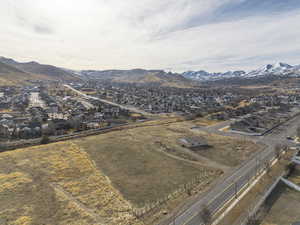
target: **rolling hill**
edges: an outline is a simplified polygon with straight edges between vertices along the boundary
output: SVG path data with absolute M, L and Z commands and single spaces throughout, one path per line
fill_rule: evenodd
M 106 70 L 102 71 L 94 70 L 84 70 L 80 72 L 81 76 L 85 78 L 91 79 L 104 80 L 121 83 L 130 83 L 156 85 L 160 86 L 181 87 L 191 87 L 195 86 L 195 82 L 188 79 L 179 74 L 169 72 L 169 73 L 162 70 L 153 70 L 135 69 L 130 70 Z
M 35 62 L 29 62 L 21 63 L 9 58 L 1 57 L 0 58 L 0 62 L 7 64 L 27 73 L 38 75 L 42 78 L 44 79 L 53 80 L 66 80 L 70 81 L 79 79 L 76 75 L 63 69 L 59 68 L 55 66 L 42 64 Z
M 95 80 L 99 80 L 122 83 L 131 83 L 153 85 L 175 87 L 184 88 L 195 87 L 196 82 L 184 77 L 180 74 L 168 72 L 161 70 L 147 70 L 143 69 L 121 70 L 89 70 L 75 71 L 68 69 L 61 68 L 51 65 L 47 65 L 32 61 L 33 62 L 18 62 L 12 58 L 0 57 L 0 62 L 3 68 L 2 83 L 9 84 L 17 84 L 21 82 L 23 83 L 27 80 L 51 80 L 72 81 L 81 80 L 79 79 L 88 80 L 90 79 Z M 11 68 L 9 72 L 5 72 L 4 68 L 5 66 Z
M 39 75 L 27 73 L 14 67 L 1 62 L 0 63 L 0 84 L 2 85 L 6 85 L 10 86 L 13 85 L 26 84 L 28 80 L 37 80 L 46 79 L 46 77 L 42 75 Z

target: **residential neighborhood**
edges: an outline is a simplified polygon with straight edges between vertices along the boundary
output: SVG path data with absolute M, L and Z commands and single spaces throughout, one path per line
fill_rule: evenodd
M 239 131 L 258 133 L 265 131 L 295 114 L 294 108 L 300 104 L 299 90 L 295 90 L 291 93 L 286 92 L 279 95 L 275 93 L 257 93 L 240 89 L 234 89 L 229 87 L 216 89 L 209 88 L 197 89 L 188 89 L 169 87 L 161 88 L 153 86 L 104 82 L 70 82 L 71 90 L 59 82 L 34 82 L 32 86 L 13 87 L 0 87 L 0 138 L 5 141 L 23 139 L 30 139 L 45 136 L 52 136 L 63 135 L 86 130 L 104 128 L 110 126 L 116 126 L 144 119 L 152 115 L 179 115 L 187 117 L 207 117 L 213 120 L 221 120 L 236 119 L 231 125 L 231 129 Z M 147 116 L 130 109 L 147 113 Z

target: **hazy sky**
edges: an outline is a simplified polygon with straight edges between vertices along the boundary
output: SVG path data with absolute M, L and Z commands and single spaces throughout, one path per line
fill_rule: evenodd
M 0 0 L 0 55 L 14 58 L 21 61 L 36 61 L 49 64 L 76 69 L 124 69 L 135 68 L 164 69 L 177 71 L 205 69 L 211 71 L 221 71 L 237 69 L 252 69 L 267 63 L 281 61 L 293 64 L 300 64 L 300 0 Z

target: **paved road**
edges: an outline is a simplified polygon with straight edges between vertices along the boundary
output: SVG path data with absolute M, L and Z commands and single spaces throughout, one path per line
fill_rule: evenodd
M 131 106 L 126 106 L 115 103 L 107 100 L 91 96 L 85 94 L 80 91 L 75 89 L 69 85 L 64 85 L 64 87 L 68 88 L 80 95 L 84 98 L 87 99 L 92 99 L 100 101 L 104 103 L 119 107 L 120 108 L 144 115 L 148 116 L 152 116 L 152 114 L 136 108 Z
M 255 154 L 244 164 L 238 168 L 224 180 L 220 182 L 209 192 L 203 197 L 199 198 L 186 210 L 171 218 L 167 224 L 172 225 L 197 225 L 202 224 L 200 212 L 205 205 L 211 212 L 216 213 L 221 208 L 239 191 L 247 184 L 249 180 L 264 170 L 265 163 L 272 161 L 275 157 L 274 147 L 278 144 L 283 144 L 291 147 L 296 145 L 295 143 L 286 139 L 286 137 L 295 135 L 297 127 L 300 125 L 300 116 L 298 116 L 275 129 L 265 136 L 259 136 L 255 137 L 251 136 L 246 137 L 240 134 L 220 131 L 220 129 L 229 125 L 231 121 L 218 124 L 213 126 L 200 128 L 199 129 L 209 132 L 227 136 L 247 138 L 257 143 L 261 143 L 266 146 L 265 150 Z

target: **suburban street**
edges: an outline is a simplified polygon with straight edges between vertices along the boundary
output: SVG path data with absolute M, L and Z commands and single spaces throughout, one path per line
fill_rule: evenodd
M 255 176 L 264 169 L 264 162 L 270 162 L 275 156 L 274 148 L 277 144 L 286 145 L 290 147 L 297 145 L 293 142 L 287 139 L 288 136 L 295 136 L 297 127 L 300 125 L 300 116 L 297 116 L 290 120 L 263 136 L 245 136 L 240 134 L 222 131 L 221 129 L 229 125 L 230 121 L 223 122 L 213 126 L 197 128 L 204 131 L 221 135 L 249 139 L 257 143 L 265 144 L 266 148 L 262 151 L 257 153 L 249 159 L 250 160 L 238 168 L 237 168 L 222 181 L 221 181 L 209 192 L 203 196 L 198 198 L 187 210 L 179 212 L 176 216 L 171 218 L 168 223 L 170 225 L 198 225 L 202 223 L 200 211 L 205 205 L 212 213 L 216 213 L 221 208 L 240 190 L 247 184 L 249 180 Z
M 94 99 L 102 102 L 108 104 L 115 106 L 117 106 L 123 109 L 128 110 L 132 112 L 133 112 L 145 115 L 151 115 L 151 114 L 146 112 L 142 110 L 140 110 L 134 107 L 121 105 L 107 100 L 91 96 L 85 94 L 80 91 L 75 89 L 69 85 L 65 85 L 63 86 L 75 92 L 81 96 L 88 99 Z

